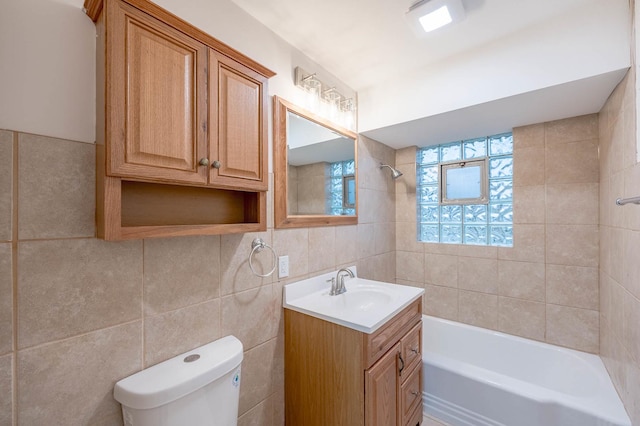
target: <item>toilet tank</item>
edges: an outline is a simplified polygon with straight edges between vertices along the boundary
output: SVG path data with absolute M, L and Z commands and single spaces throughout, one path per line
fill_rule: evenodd
M 235 336 L 227 336 L 141 371 L 116 383 L 114 390 L 114 398 L 122 404 L 124 422 L 125 426 L 234 426 L 237 422 L 241 368 L 243 353 L 242 343 Z

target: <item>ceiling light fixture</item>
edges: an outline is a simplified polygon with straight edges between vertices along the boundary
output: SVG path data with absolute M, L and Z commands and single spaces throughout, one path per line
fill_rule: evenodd
M 421 0 L 411 6 L 405 16 L 408 21 L 417 35 L 421 36 L 428 32 L 432 31 L 448 24 L 462 20 L 465 16 L 465 12 L 461 0 Z

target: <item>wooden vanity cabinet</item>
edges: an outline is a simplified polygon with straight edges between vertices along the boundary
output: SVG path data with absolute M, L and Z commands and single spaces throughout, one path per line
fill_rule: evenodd
M 97 56 L 96 209 L 98 237 L 110 240 L 167 236 L 215 234 L 266 230 L 266 192 L 268 188 L 267 158 L 267 82 L 273 72 L 147 0 L 85 0 L 85 10 L 97 26 Z
M 368 334 L 287 309 L 285 309 L 285 412 L 287 425 L 384 426 L 415 426 L 422 423 L 421 299 L 413 302 L 374 333 Z

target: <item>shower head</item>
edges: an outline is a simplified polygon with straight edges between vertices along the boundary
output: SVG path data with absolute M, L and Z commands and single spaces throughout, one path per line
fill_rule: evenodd
M 380 163 L 380 164 L 379 168 L 382 169 L 383 167 L 387 167 L 391 169 L 392 173 L 392 179 L 394 179 L 394 180 L 402 176 L 403 174 L 403 173 L 393 167 L 392 166 Z

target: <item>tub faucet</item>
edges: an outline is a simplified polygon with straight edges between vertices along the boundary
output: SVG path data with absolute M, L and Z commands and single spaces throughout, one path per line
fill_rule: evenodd
M 332 291 L 331 289 L 330 295 L 337 295 L 345 293 L 347 290 L 344 284 L 344 273 L 349 274 L 350 278 L 354 278 L 354 273 L 350 269 L 346 268 L 341 268 L 337 273 L 335 281 L 335 286 L 332 286 Z M 333 279 L 332 282 L 333 285 Z

